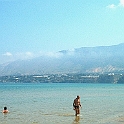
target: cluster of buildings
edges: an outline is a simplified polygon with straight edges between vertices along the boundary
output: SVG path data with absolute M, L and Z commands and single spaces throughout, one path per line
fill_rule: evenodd
M 18 75 L 2 76 L 0 78 L 0 82 L 3 83 L 9 82 L 22 83 L 124 83 L 124 78 L 123 74 L 117 74 L 112 73 L 108 74 L 51 74 L 35 75 Z

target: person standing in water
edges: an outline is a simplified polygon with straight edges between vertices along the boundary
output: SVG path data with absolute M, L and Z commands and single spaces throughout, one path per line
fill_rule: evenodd
M 80 100 L 80 96 L 77 96 L 76 100 L 75 98 L 73 104 L 73 106 L 75 111 L 75 115 L 76 117 L 79 113 L 80 115 L 80 109 L 81 105 Z

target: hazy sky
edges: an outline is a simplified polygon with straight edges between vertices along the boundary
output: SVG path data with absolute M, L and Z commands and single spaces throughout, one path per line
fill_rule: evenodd
M 119 44 L 124 42 L 124 25 L 123 27 L 124 21 L 124 0 L 65 0 L 0 0 L 0 59 L 0 63 L 6 62 L 11 60 L 20 59 L 37 56 L 44 54 L 48 52 L 56 52 L 61 50 L 65 50 L 83 47 L 96 46 L 102 46 Z

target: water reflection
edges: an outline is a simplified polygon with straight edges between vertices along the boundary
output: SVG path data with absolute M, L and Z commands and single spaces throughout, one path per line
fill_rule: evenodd
M 0 124 L 6 124 L 8 119 L 8 115 L 7 117 L 8 114 L 7 113 L 3 113 L 3 118 L 0 118 L 1 122 L 0 120 Z
M 74 118 L 73 124 L 80 124 L 80 116 L 75 116 L 75 120 Z
M 3 113 L 4 119 L 7 118 L 8 113 Z

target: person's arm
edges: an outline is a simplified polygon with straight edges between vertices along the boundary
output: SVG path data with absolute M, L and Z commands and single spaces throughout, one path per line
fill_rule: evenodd
M 81 103 L 80 106 L 81 107 L 82 107 Z
M 81 109 L 82 107 L 81 102 L 80 104 Z
M 73 101 L 73 103 L 73 108 L 75 105 Z
M 82 107 L 80 101 L 79 99 L 79 106 Z
M 73 110 L 75 110 L 75 100 L 73 103 Z

